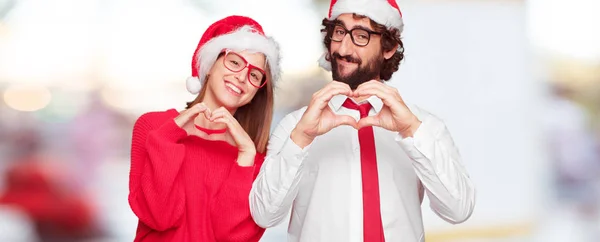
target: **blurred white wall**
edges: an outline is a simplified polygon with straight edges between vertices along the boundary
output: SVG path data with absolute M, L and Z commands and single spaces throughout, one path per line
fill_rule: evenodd
M 526 11 L 523 2 L 466 1 L 450 3 L 424 3 L 405 6 L 406 30 L 404 34 L 406 58 L 398 73 L 394 76 L 392 84 L 397 87 L 406 99 L 423 107 L 444 119 L 460 148 L 464 163 L 470 173 L 477 188 L 477 204 L 473 216 L 465 225 L 475 227 L 532 221 L 538 214 L 543 196 L 545 160 L 541 146 L 539 121 L 542 104 L 542 82 L 532 72 L 533 62 L 526 31 Z M 431 228 L 450 227 L 430 212 L 424 204 L 427 226 Z

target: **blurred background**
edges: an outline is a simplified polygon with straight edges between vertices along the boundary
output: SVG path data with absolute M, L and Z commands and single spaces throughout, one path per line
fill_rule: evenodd
M 130 141 L 134 120 L 144 112 L 174 108 L 181 110 L 194 97 L 184 89 L 192 55 L 201 34 L 210 23 L 230 14 L 249 15 L 262 24 L 266 32 L 280 42 L 283 54 L 284 79 L 277 88 L 275 124 L 287 113 L 307 104 L 312 93 L 331 80 L 330 74 L 319 69 L 316 61 L 322 53 L 320 22 L 328 12 L 329 0 L 220 0 L 0 0 L 0 241 L 132 241 L 138 221 L 127 204 Z M 428 242 L 452 241 L 511 242 L 519 241 L 570 242 L 600 241 L 600 144 L 600 14 L 600 0 L 398 0 L 407 26 L 403 35 L 407 57 L 389 84 L 398 88 L 406 101 L 419 105 L 445 120 L 460 150 L 467 168 L 477 188 L 477 204 L 471 220 L 459 225 L 449 225 L 434 215 L 424 200 L 423 209 Z M 285 241 L 287 222 L 266 231 L 263 242 Z

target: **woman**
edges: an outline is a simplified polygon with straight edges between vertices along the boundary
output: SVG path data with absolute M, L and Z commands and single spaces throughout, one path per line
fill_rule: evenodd
M 256 21 L 244 16 L 229 16 L 212 24 L 202 36 L 192 61 L 192 76 L 187 82 L 187 90 L 198 96 L 181 112 L 171 109 L 167 111 L 146 113 L 137 120 L 134 127 L 131 151 L 131 163 L 129 204 L 139 220 L 135 241 L 258 241 L 265 231 L 252 220 L 249 209 L 248 198 L 252 183 L 263 161 L 269 134 L 273 108 L 273 84 L 279 77 L 279 55 L 277 43 L 264 35 L 262 28 Z

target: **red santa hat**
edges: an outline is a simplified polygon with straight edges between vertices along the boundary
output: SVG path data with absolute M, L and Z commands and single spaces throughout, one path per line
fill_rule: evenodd
M 404 26 L 402 14 L 395 0 L 331 0 L 328 16 L 328 20 L 335 20 L 340 15 L 346 13 L 353 13 L 366 16 L 377 23 L 384 25 L 389 28 L 394 28 L 401 32 L 403 31 Z M 327 52 L 319 60 L 320 66 L 326 70 L 331 71 L 331 65 L 330 61 L 326 60 Z
M 240 52 L 245 50 L 255 52 L 263 53 L 266 57 L 266 62 L 270 69 L 271 76 L 266 77 L 275 84 L 280 79 L 280 69 L 279 62 L 280 58 L 279 51 L 279 45 L 273 38 L 266 36 L 260 24 L 251 18 L 243 16 L 228 16 L 212 24 L 203 34 L 194 53 L 191 64 L 192 70 L 192 75 L 187 79 L 186 84 L 187 89 L 190 93 L 195 94 L 199 93 L 203 84 L 206 80 L 206 76 L 223 49 L 229 49 Z

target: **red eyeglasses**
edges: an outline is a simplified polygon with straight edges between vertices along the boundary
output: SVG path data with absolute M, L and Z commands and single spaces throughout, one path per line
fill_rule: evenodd
M 224 56 L 223 61 L 224 66 L 229 70 L 233 72 L 239 72 L 247 68 L 249 69 L 247 76 L 247 80 L 249 80 L 250 84 L 257 88 L 263 87 L 266 83 L 267 77 L 266 79 L 266 74 L 264 70 L 251 64 L 243 57 L 239 54 L 231 50 L 227 49 Z

